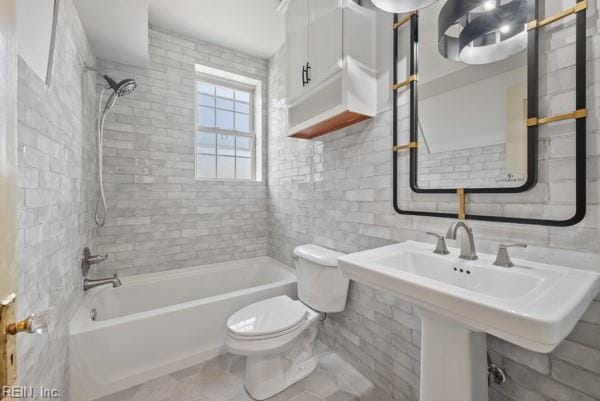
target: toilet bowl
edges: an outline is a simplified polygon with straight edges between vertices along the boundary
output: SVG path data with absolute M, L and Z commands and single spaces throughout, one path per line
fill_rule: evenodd
M 317 361 L 313 353 L 313 345 L 318 333 L 317 323 L 321 312 L 341 312 L 345 307 L 349 281 L 343 277 L 337 266 L 337 258 L 343 254 L 314 245 L 303 245 L 295 249 L 299 301 L 285 296 L 279 296 L 260 301 L 247 306 L 234 313 L 228 320 L 225 344 L 229 353 L 247 356 L 244 382 L 248 395 L 257 400 L 263 400 L 271 397 L 311 374 L 316 369 Z

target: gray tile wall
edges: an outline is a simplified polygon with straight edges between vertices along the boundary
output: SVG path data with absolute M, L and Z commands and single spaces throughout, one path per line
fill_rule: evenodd
M 19 335 L 18 382 L 24 385 L 54 387 L 60 390 L 64 400 L 68 400 L 68 323 L 82 296 L 80 264 L 83 246 L 93 244 L 94 228 L 92 213 L 96 187 L 96 176 L 94 120 L 95 78 L 93 74 L 83 75 L 82 63 L 93 64 L 95 59 L 73 4 L 72 0 L 60 0 L 51 80 L 48 86 L 33 73 L 23 60 L 18 61 L 18 184 L 20 196 L 18 208 L 18 241 L 17 248 L 18 290 L 17 314 L 21 319 L 33 312 L 39 313 L 48 310 L 50 327 L 48 335 Z
M 199 63 L 263 81 L 263 105 L 266 103 L 268 65 L 266 61 L 155 27 L 150 28 L 150 63 L 148 68 L 138 68 L 102 60 L 98 62 L 101 69 L 118 80 L 128 77 L 136 78 L 139 86 L 132 96 L 120 99 L 107 119 L 104 146 L 105 186 L 109 209 L 105 227 L 99 230 L 98 251 L 110 253 L 109 261 L 100 267 L 101 272 L 118 271 L 127 274 L 141 273 L 257 256 L 266 254 L 268 234 L 267 221 L 266 182 L 199 181 L 194 179 L 195 122 L 195 64 Z M 266 107 L 264 107 L 264 130 L 266 138 Z M 266 154 L 263 161 L 266 171 Z
M 418 158 L 418 183 L 420 188 L 454 188 L 467 186 L 472 187 L 502 187 L 507 186 L 511 187 L 523 185 L 527 177 L 516 177 L 511 179 L 507 176 L 508 172 L 506 168 L 506 144 L 498 144 L 436 153 L 429 153 L 424 145 L 420 147 Z
M 452 221 L 447 219 L 403 216 L 392 211 L 391 111 L 385 111 L 373 119 L 310 142 L 286 138 L 285 97 L 285 55 L 283 49 L 270 60 L 269 91 L 269 208 L 270 228 L 269 255 L 292 265 L 291 252 L 296 245 L 309 242 L 346 252 L 354 252 L 406 240 L 432 241 L 423 232 L 430 231 L 444 232 Z M 384 292 L 352 282 L 347 309 L 342 313 L 331 316 L 325 323 L 324 340 L 397 400 L 416 401 L 419 393 L 420 323 L 413 306 Z M 489 350 L 494 361 L 507 368 L 510 379 L 506 386 L 490 388 L 491 401 L 600 401 L 600 296 L 592 305 L 566 341 L 551 355 L 536 354 L 489 337 Z M 471 222 L 481 252 L 495 252 L 499 241 L 526 242 L 531 246 L 526 250 L 512 252 L 517 256 L 581 267 L 596 267 L 600 265 L 600 249 L 598 216 L 600 197 L 600 142 L 598 105 L 600 57 L 600 37 L 597 33 L 597 14 L 591 10 L 588 43 L 588 106 L 591 114 L 588 120 L 588 214 L 586 220 L 574 227 L 562 228 Z M 554 218 L 565 218 L 573 212 L 573 142 L 573 122 L 568 122 L 542 128 L 540 136 L 540 184 L 530 192 L 518 195 L 481 195 L 469 197 L 469 211 L 481 213 Z M 541 109 L 543 115 L 569 111 L 573 108 L 574 57 L 574 29 L 569 20 L 564 29 L 545 29 L 540 46 L 542 54 Z M 402 206 L 409 209 L 456 211 L 456 196 L 418 196 L 408 191 L 407 156 L 402 155 L 400 165 Z M 405 132 L 408 125 L 406 94 L 400 97 L 400 132 Z M 562 7 L 551 2 L 547 4 L 548 14 Z

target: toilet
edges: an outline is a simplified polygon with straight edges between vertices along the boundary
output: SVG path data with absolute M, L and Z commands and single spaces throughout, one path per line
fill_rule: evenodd
M 322 313 L 340 312 L 345 309 L 349 280 L 343 276 L 338 266 L 338 258 L 344 254 L 311 244 L 298 246 L 294 250 L 299 300 L 294 300 L 285 295 L 271 298 L 248 305 L 232 315 L 227 322 L 226 348 L 230 353 L 247 356 L 244 382 L 248 395 L 257 400 L 264 400 L 277 394 L 311 374 L 317 366 L 317 360 L 313 353 L 313 345 L 318 333 L 318 320 Z

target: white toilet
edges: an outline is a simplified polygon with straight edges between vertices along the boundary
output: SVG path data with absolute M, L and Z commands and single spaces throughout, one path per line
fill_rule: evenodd
M 232 315 L 228 320 L 227 327 L 226 347 L 230 353 L 247 356 L 245 379 L 245 387 L 250 396 L 257 400 L 263 400 L 273 396 L 312 373 L 316 369 L 317 361 L 313 354 L 313 345 L 318 333 L 317 322 L 321 312 L 331 313 L 343 311 L 346 304 L 349 280 L 342 276 L 337 259 L 344 254 L 314 245 L 303 245 L 294 249 L 299 300 L 293 300 L 287 296 L 278 296 L 248 305 Z

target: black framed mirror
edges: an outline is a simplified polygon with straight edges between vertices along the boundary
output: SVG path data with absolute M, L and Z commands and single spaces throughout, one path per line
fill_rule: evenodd
M 585 38 L 587 1 L 580 1 L 572 8 L 539 21 L 538 0 L 514 0 L 509 2 L 462 0 L 441 0 L 437 5 L 402 18 L 396 14 L 394 21 L 394 48 L 393 123 L 394 208 L 399 214 L 419 215 L 555 226 L 566 226 L 575 224 L 584 218 L 586 204 L 585 138 L 586 126 L 586 57 Z M 552 220 L 468 214 L 465 204 L 469 194 L 521 193 L 530 190 L 536 185 L 538 177 L 538 130 L 540 125 L 568 119 L 576 120 L 576 171 L 575 212 L 572 217 L 562 220 Z M 576 56 L 575 112 L 546 117 L 539 116 L 538 89 L 539 55 L 539 29 L 572 14 L 576 14 Z M 403 210 L 398 203 L 398 158 L 402 152 L 409 152 L 409 188 L 416 193 L 458 194 L 457 213 Z M 409 142 L 399 143 L 398 110 L 398 92 L 409 90 Z M 409 30 L 410 44 L 407 72 L 399 72 L 399 34 L 404 25 Z M 458 140 L 447 132 L 453 130 L 468 131 L 467 139 Z M 461 167 L 474 173 L 480 180 L 470 180 L 469 174 L 455 174 Z M 423 68 L 426 60 L 434 60 L 437 64 Z M 436 25 L 419 30 L 423 22 Z M 481 113 L 481 118 L 472 118 L 473 111 Z M 496 126 L 482 126 L 493 120 Z M 433 113 L 442 110 L 442 117 Z

